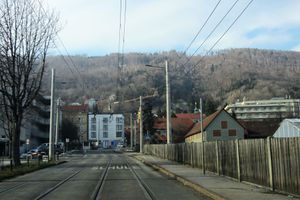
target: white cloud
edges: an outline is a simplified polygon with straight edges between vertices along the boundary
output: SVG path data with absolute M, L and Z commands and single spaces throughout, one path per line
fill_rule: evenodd
M 125 50 L 145 52 L 150 51 L 168 50 L 176 48 L 182 51 L 194 36 L 216 3 L 218 1 L 192 0 L 187 1 L 183 0 L 148 0 L 144 1 L 138 0 L 127 0 L 127 9 L 126 32 Z M 78 52 L 91 54 L 116 52 L 118 45 L 119 7 L 119 1 L 91 0 L 47 0 L 47 4 L 60 12 L 62 21 L 65 25 L 59 36 L 71 53 Z M 265 1 L 255 1 L 224 38 L 218 45 L 218 48 L 243 47 L 258 47 L 271 45 L 271 47 L 284 48 L 284 44 L 293 42 L 293 33 L 289 31 L 300 26 L 300 20 L 298 13 L 300 9 L 300 1 L 294 0 L 279 1 L 267 0 Z M 215 14 L 193 47 L 195 49 L 201 42 L 234 1 L 235 0 L 223 0 Z M 233 11 L 219 28 L 208 43 L 203 48 L 209 48 L 220 34 L 226 29 L 248 1 L 249 0 L 241 0 Z M 260 30 L 249 39 L 248 34 Z

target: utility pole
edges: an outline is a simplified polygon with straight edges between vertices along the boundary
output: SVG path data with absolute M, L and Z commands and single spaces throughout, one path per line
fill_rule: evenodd
M 48 159 L 50 162 L 53 158 L 53 120 L 54 114 L 53 116 L 54 108 L 54 99 L 55 77 L 55 71 L 52 67 L 51 85 L 51 94 L 50 111 L 50 120 L 49 137 L 49 148 Z
M 200 112 L 200 116 L 201 130 L 201 136 L 202 134 L 201 138 L 203 143 L 204 139 L 203 126 L 203 117 L 202 102 L 202 98 L 200 98 L 200 103 L 199 108 L 200 106 L 199 110 Z
M 132 122 L 133 118 L 133 114 L 131 112 L 130 115 L 130 147 L 132 150 L 133 146 L 133 123 Z
M 143 153 L 143 119 L 142 104 L 142 96 L 140 96 L 140 108 L 139 106 L 140 114 L 140 153 Z
M 170 106 L 170 91 L 169 76 L 168 61 L 165 61 L 166 78 L 166 103 L 167 119 L 167 144 L 173 143 L 172 142 L 172 132 L 171 123 L 170 119 L 171 121 Z
M 56 123 L 55 138 L 55 145 L 57 145 L 59 141 L 59 118 L 60 112 L 59 114 L 60 108 L 60 98 L 57 99 L 56 112 Z
M 137 140 L 136 142 L 137 138 L 136 139 L 137 135 L 137 129 L 136 131 L 137 127 L 137 123 L 136 116 L 135 114 L 134 123 L 134 133 L 132 134 L 134 134 L 133 138 L 134 138 L 133 142 L 133 146 L 136 146 Z
M 200 98 L 199 109 L 200 113 L 200 117 L 201 131 L 202 147 L 202 166 L 203 174 L 205 174 L 205 157 L 204 159 L 205 151 L 204 153 L 205 149 L 204 139 L 203 124 L 203 115 L 202 102 L 202 98 Z

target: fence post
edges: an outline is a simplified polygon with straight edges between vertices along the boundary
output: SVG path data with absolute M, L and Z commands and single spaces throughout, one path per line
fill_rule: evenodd
M 218 141 L 217 139 L 215 144 L 217 145 L 215 145 L 216 155 L 216 164 L 217 166 L 216 165 L 217 169 L 217 174 L 220 175 L 219 159 L 219 150 L 218 145 Z
M 272 157 L 271 144 L 271 137 L 268 137 L 267 140 L 267 145 L 268 157 L 268 161 L 269 175 L 270 187 L 273 191 L 274 190 L 273 175 Z
M 240 159 L 239 144 L 239 139 L 237 139 L 235 140 L 236 148 L 236 153 L 237 167 L 237 177 L 239 182 L 241 182 L 241 175 L 240 168 L 241 170 L 240 165 Z
M 183 164 L 184 166 L 185 163 L 185 143 L 183 143 L 182 148 Z
M 205 157 L 205 151 L 204 153 L 205 149 L 205 143 L 206 142 L 202 141 L 202 170 L 204 175 L 205 173 L 205 160 L 204 155 Z

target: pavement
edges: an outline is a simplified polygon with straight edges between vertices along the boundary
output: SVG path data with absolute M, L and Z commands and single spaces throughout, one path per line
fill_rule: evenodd
M 190 166 L 152 156 L 137 153 L 130 155 L 141 161 L 145 164 L 171 177 L 201 193 L 213 199 L 221 200 L 225 199 L 236 200 L 251 200 L 255 199 L 257 200 L 261 199 L 268 200 L 285 200 L 300 199 L 300 196 L 294 196 L 286 194 L 283 194 L 269 190 L 269 189 L 252 184 L 237 181 L 228 177 L 220 176 L 210 173 L 203 174 L 201 169 L 197 168 L 193 168 Z

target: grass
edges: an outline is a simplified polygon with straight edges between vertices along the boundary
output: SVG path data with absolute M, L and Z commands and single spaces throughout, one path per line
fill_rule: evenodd
M 35 171 L 49 167 L 58 165 L 63 163 L 66 161 L 61 161 L 59 162 L 50 162 L 45 163 L 41 162 L 39 165 L 36 161 L 36 163 L 30 163 L 29 165 L 25 164 L 23 164 L 17 167 L 14 167 L 11 171 L 10 166 L 6 166 L 0 169 L 0 181 L 22 175 Z

